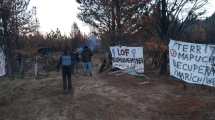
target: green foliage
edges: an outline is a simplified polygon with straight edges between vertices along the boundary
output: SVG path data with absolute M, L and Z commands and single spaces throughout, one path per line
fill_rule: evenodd
M 66 35 L 62 35 L 60 30 L 59 29 L 58 27 L 55 32 L 54 30 L 53 32 L 53 30 L 47 34 L 47 39 L 50 40 L 68 40 L 69 39 Z
M 159 36 L 161 40 L 166 40 L 170 38 L 176 38 L 180 37 L 179 32 L 183 33 L 186 28 L 194 23 L 197 19 L 203 15 L 207 11 L 203 8 L 207 4 L 208 0 L 145 0 L 141 1 L 137 0 L 83 0 L 76 0 L 80 5 L 79 9 L 81 11 L 78 16 L 81 20 L 85 22 L 98 29 L 102 33 L 107 32 L 110 34 L 108 39 L 116 39 L 117 36 L 121 38 L 125 39 L 125 36 L 141 32 L 148 32 L 146 34 Z
M 81 20 L 85 22 L 98 29 L 99 31 L 104 32 L 116 31 L 119 34 L 129 34 L 137 31 L 143 28 L 145 26 L 138 21 L 140 21 L 144 15 L 148 15 L 149 7 L 150 7 L 147 2 L 143 1 L 136 2 L 132 2 L 129 0 L 91 0 L 93 1 L 85 0 L 79 0 L 78 2 L 80 5 L 79 9 L 81 11 L 78 16 Z
M 4 0 L 2 7 L 5 9 L 7 9 L 9 11 L 8 16 L 9 17 L 7 21 L 8 27 L 8 32 L 13 33 L 14 33 L 18 34 L 22 32 L 25 27 L 30 21 L 32 16 L 30 11 L 27 10 L 30 0 Z

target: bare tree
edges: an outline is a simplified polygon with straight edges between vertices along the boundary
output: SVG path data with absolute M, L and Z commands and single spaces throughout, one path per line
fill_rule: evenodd
M 161 39 L 166 41 L 167 42 L 170 37 L 175 38 L 176 38 L 180 35 L 177 33 L 183 33 L 184 29 L 195 22 L 197 19 L 203 15 L 206 11 L 203 7 L 207 4 L 208 0 L 152 0 L 154 9 L 153 10 L 155 25 L 154 29 L 155 28 L 157 32 Z
M 31 35 L 38 34 L 39 34 L 39 29 L 40 25 L 39 20 L 37 14 L 37 8 L 35 5 L 32 9 L 31 8 L 29 12 L 28 10 L 29 14 L 28 12 L 30 18 L 29 19 L 27 23 L 28 24 L 23 25 L 21 28 L 20 33 L 24 35 L 31 34 Z
M 108 37 L 112 39 L 113 42 L 121 41 L 119 40 L 124 39 L 127 34 L 131 34 L 136 32 L 143 28 L 144 26 L 145 25 L 140 22 L 137 21 L 141 20 L 144 15 L 148 15 L 149 6 L 148 5 L 149 2 L 144 0 L 140 1 L 134 2 L 130 0 L 90 0 L 92 1 L 86 0 L 77 0 L 80 4 L 79 10 L 81 11 L 78 16 L 82 21 L 91 25 L 96 28 L 101 32 L 103 33 L 107 32 L 110 33 L 110 37 Z
M 7 15 L 3 15 L 4 20 L 5 36 L 5 42 L 4 44 L 6 53 L 7 63 L 7 67 L 8 75 L 12 75 L 14 72 L 15 61 L 14 49 L 15 51 L 17 44 L 18 46 L 18 38 L 21 32 L 24 25 L 28 24 L 31 17 L 30 13 L 27 10 L 28 5 L 30 1 L 31 0 L 2 0 L 1 5 L 1 9 L 8 11 L 3 13 Z

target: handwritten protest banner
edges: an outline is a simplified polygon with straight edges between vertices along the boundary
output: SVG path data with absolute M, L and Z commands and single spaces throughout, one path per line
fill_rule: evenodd
M 0 76 L 4 76 L 6 74 L 5 67 L 6 65 L 5 60 L 5 56 L 3 51 L 0 47 Z
M 121 69 L 125 69 L 134 68 L 137 73 L 144 73 L 144 62 L 143 51 L 143 47 L 132 47 L 120 46 L 122 47 L 118 46 L 113 46 L 115 47 L 110 47 L 111 52 L 112 56 L 112 63 L 113 67 L 115 67 Z
M 169 44 L 169 49 L 170 69 L 170 75 L 189 83 L 196 84 L 205 85 L 215 87 L 215 46 L 213 45 L 202 44 L 198 44 L 182 42 L 171 40 Z

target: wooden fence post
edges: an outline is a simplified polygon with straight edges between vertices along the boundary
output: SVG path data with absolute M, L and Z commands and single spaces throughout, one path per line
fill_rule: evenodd
M 35 76 L 35 80 L 38 79 L 38 57 L 36 55 L 35 59 L 34 70 Z

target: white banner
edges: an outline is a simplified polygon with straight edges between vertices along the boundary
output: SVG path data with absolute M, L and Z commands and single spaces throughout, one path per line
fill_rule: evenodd
M 215 46 L 213 45 L 202 44 L 198 44 L 182 42 L 171 40 L 169 44 L 169 49 L 170 69 L 170 75 L 175 77 L 186 82 L 194 84 L 206 85 L 215 87 Z
M 6 67 L 5 56 L 3 51 L 0 47 L 0 76 L 4 76 L 6 74 L 5 67 Z
M 143 47 L 132 47 L 120 46 L 122 47 L 118 46 L 113 46 L 115 47 L 110 47 L 111 52 L 112 56 L 112 63 L 113 67 L 115 67 L 121 69 L 127 69 L 134 68 L 137 73 L 144 73 L 144 62 L 143 51 Z

